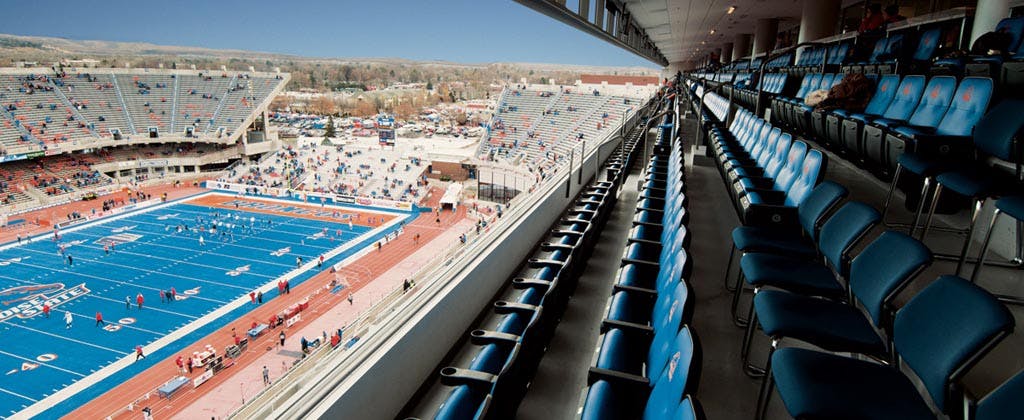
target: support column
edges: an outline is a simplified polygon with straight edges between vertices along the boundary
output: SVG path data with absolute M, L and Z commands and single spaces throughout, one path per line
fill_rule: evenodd
M 804 0 L 798 38 L 798 42 L 808 42 L 834 35 L 841 8 L 842 0 Z
M 737 34 L 734 38 L 732 54 L 732 60 L 736 60 L 751 55 L 751 46 L 752 34 Z
M 723 50 L 721 47 L 717 47 L 712 50 L 714 55 L 716 56 L 714 60 L 711 61 L 712 63 L 717 64 L 722 62 L 722 58 Z
M 1009 0 L 978 0 L 973 23 L 969 46 L 973 44 L 975 40 L 985 33 L 993 31 L 1001 19 L 1009 17 Z
M 778 31 L 778 19 L 770 18 L 765 19 L 758 19 L 755 26 L 754 45 L 753 55 L 771 52 L 775 42 Z
M 720 61 L 722 64 L 726 64 L 732 60 L 733 46 L 733 42 L 723 44 L 721 48 L 721 52 Z

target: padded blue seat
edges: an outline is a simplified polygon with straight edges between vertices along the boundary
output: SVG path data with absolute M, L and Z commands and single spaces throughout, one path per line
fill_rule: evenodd
M 959 389 L 957 383 L 966 371 L 1014 329 L 1014 319 L 1008 309 L 993 296 L 974 284 L 954 276 L 942 276 L 926 287 L 897 312 L 893 324 L 893 343 L 903 365 L 916 374 L 934 405 L 943 413 L 950 414 L 959 409 Z M 809 350 L 789 347 L 777 350 L 771 357 L 772 375 L 780 396 L 790 416 L 800 418 L 935 419 L 934 414 L 912 382 L 896 367 Z M 762 412 L 770 399 L 763 393 L 757 412 Z M 771 381 L 765 387 L 771 390 Z
M 938 172 L 943 170 L 948 166 L 946 162 L 927 158 L 917 154 L 903 154 L 898 159 L 898 163 L 903 169 L 922 176 L 931 176 Z
M 963 170 L 959 171 L 942 173 L 936 177 L 936 181 L 945 188 L 967 197 L 978 197 L 989 192 L 994 190 L 1001 184 L 1001 180 L 995 177 L 991 173 L 974 170 Z
M 893 128 L 892 132 L 909 137 L 914 137 L 918 135 L 927 134 L 931 134 L 935 132 L 935 129 L 930 127 L 899 126 L 894 128 Z
M 741 270 L 747 284 L 757 287 L 770 286 L 783 288 L 799 293 L 832 298 L 839 298 L 845 293 L 845 289 L 838 283 L 832 270 L 815 261 L 798 260 L 788 256 L 756 253 L 751 253 L 742 257 L 740 263 Z
M 783 401 L 788 412 L 794 418 L 852 419 L 935 420 L 929 407 L 919 396 L 916 389 L 906 376 L 887 366 L 799 348 L 783 348 L 776 351 L 772 357 L 773 375 L 779 394 L 784 396 Z
M 741 226 L 734 229 L 732 233 L 734 247 L 745 252 L 771 252 L 804 257 L 813 257 L 817 252 L 813 244 L 798 234 L 786 231 L 780 231 L 776 229 Z
M 1010 419 L 1020 416 L 1022 411 L 1021 396 L 1024 395 L 1024 373 L 1018 373 L 979 402 L 973 418 L 979 420 L 991 420 Z
M 996 208 L 1001 212 L 1004 213 L 1017 220 L 1024 220 L 1024 196 L 1008 196 L 999 199 L 996 204 Z
M 768 290 L 758 293 L 754 299 L 755 311 L 764 334 L 770 337 L 785 337 L 808 341 L 826 350 L 878 355 L 886 354 L 886 345 L 869 323 L 865 322 L 864 315 L 855 307 L 848 305 L 839 305 L 831 301 L 813 298 L 783 291 Z

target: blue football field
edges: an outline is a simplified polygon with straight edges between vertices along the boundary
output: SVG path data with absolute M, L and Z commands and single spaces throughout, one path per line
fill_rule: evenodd
M 348 224 L 344 219 L 324 220 L 201 206 L 178 201 L 67 229 L 54 241 L 52 233 L 18 246 L 4 245 L 0 257 L 0 418 L 15 413 L 133 353 L 136 345 L 147 345 L 200 318 L 260 288 L 265 301 L 277 297 L 276 279 L 297 268 L 297 256 L 305 265 L 327 252 L 348 245 L 347 249 L 325 262 L 325 268 L 352 255 L 399 226 L 398 222 L 372 232 L 370 227 Z M 167 357 L 181 351 L 201 337 L 242 316 L 252 305 L 245 305 L 213 319 L 192 332 L 44 412 L 43 417 L 59 417 Z M 289 282 L 293 288 L 318 272 L 314 264 Z M 160 292 L 173 288 L 178 296 L 174 302 L 160 302 Z M 96 326 L 95 313 L 101 312 L 108 326 Z M 52 309 L 48 318 L 41 314 L 43 302 L 49 302 Z M 135 298 L 142 293 L 145 309 L 138 310 Z M 71 314 L 71 328 L 65 325 L 66 312 Z M 114 244 L 112 252 L 105 252 L 104 244 Z M 190 230 L 179 232 L 178 225 L 187 225 Z M 205 232 L 197 232 L 197 226 L 204 226 Z M 403 219 L 409 214 L 393 213 Z M 126 297 L 132 304 L 126 309 Z M 350 242 L 362 236 L 359 243 Z

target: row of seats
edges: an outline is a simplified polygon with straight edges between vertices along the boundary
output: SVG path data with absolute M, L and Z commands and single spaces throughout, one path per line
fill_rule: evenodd
M 583 392 L 580 419 L 615 419 L 628 418 L 661 419 L 669 418 L 688 419 L 702 418 L 703 414 L 694 398 L 701 373 L 701 352 L 699 342 L 691 326 L 695 298 L 689 282 L 693 264 L 687 253 L 690 242 L 683 162 L 683 148 L 671 135 L 671 124 L 662 126 L 659 143 L 670 142 L 672 147 L 654 148 L 667 153 L 656 154 L 646 165 L 632 224 L 620 264 L 620 268 L 608 303 L 592 365 L 588 373 L 588 388 Z
M 748 288 L 754 295 L 745 320 L 736 316 L 737 323 L 747 327 L 740 351 L 747 374 L 763 378 L 756 418 L 765 414 L 774 387 L 790 415 L 796 418 L 873 418 L 934 419 L 933 406 L 946 415 L 973 410 L 962 405 L 964 396 L 959 381 L 974 363 L 1014 330 L 1014 317 L 996 297 L 973 283 L 955 275 L 940 276 L 898 309 L 896 299 L 931 263 L 934 255 L 923 243 L 901 232 L 887 230 L 876 236 L 868 234 L 881 223 L 881 214 L 869 205 L 854 201 L 841 204 L 848 191 L 841 185 L 826 181 L 816 188 L 801 207 L 802 233 L 741 227 L 733 231 L 734 249 L 741 252 L 732 308 Z M 975 418 L 982 420 L 1012 418 L 1019 411 L 1008 393 L 1021 391 L 1019 377 L 976 405 Z M 765 366 L 755 366 L 750 359 L 758 329 L 771 339 Z M 924 385 L 921 393 L 908 374 L 895 367 L 898 360 Z M 817 350 L 781 346 L 791 340 L 813 345 Z M 864 356 L 854 360 L 848 354 Z
M 771 124 L 741 107 L 735 114 L 731 123 L 727 128 L 722 120 L 708 128 L 709 152 L 715 159 L 721 176 L 726 185 L 738 213 L 745 225 L 776 226 L 793 225 L 797 223 L 796 208 L 824 175 L 827 158 L 823 153 L 808 146 L 805 142 L 793 140 L 792 135 Z
M 457 419 L 503 418 L 514 411 L 523 396 L 584 266 L 616 201 L 618 190 L 638 151 L 642 129 L 634 128 L 606 166 L 609 178 L 593 182 L 581 193 L 507 286 L 501 291 L 491 307 L 485 309 L 476 328 L 451 351 L 452 357 L 445 361 L 437 375 L 428 379 L 418 397 L 409 404 L 404 415 L 408 418 Z
M 756 85 L 739 88 L 729 85 L 724 86 L 725 95 L 733 95 L 733 101 L 740 103 L 747 107 L 755 107 L 759 94 L 772 95 L 777 95 L 784 91 L 787 81 L 787 75 L 779 73 L 771 73 L 758 80 Z
M 933 407 L 945 415 L 967 414 L 967 418 L 983 420 L 1013 418 L 1019 415 L 1019 396 L 1024 390 L 1024 373 L 1019 373 L 982 400 L 963 405 L 965 395 L 960 381 L 976 361 L 1014 331 L 1014 318 L 995 296 L 969 281 L 954 275 L 939 277 L 901 307 L 896 306 L 897 297 L 933 260 L 932 252 L 922 242 L 902 232 L 888 231 L 872 235 L 882 224 L 882 214 L 870 205 L 855 201 L 843 202 L 849 191 L 838 183 L 822 182 L 797 202 L 797 225 L 787 228 L 754 226 L 746 223 L 732 231 L 733 249 L 728 266 L 740 255 L 734 280 L 726 269 L 727 288 L 734 292 L 732 306 L 734 323 L 747 329 L 741 347 L 744 371 L 750 376 L 763 378 L 755 418 L 763 418 L 776 389 L 790 416 L 797 418 L 935 418 Z M 715 139 L 730 136 L 742 142 L 745 125 L 754 129 L 760 121 L 741 118 L 745 110 L 740 110 L 727 131 L 711 120 L 707 128 Z M 770 339 L 766 365 L 758 366 L 750 360 L 758 329 Z M 1024 217 L 1024 198 L 1004 198 L 996 205 L 1015 218 Z M 740 317 L 743 295 L 750 290 L 754 295 L 744 317 Z M 782 347 L 789 340 L 794 340 L 814 346 Z M 729 193 L 735 193 L 732 184 L 726 183 Z

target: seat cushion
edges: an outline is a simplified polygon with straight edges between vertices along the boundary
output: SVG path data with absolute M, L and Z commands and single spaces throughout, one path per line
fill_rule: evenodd
M 845 294 L 845 289 L 839 284 L 831 270 L 817 262 L 798 259 L 793 257 L 761 253 L 750 253 L 743 256 L 740 261 L 740 266 L 747 283 L 753 286 L 771 286 L 803 294 L 836 298 Z
M 754 298 L 754 305 L 758 320 L 765 334 L 772 337 L 786 337 L 798 339 L 831 351 L 860 353 L 874 355 L 884 355 L 886 351 L 885 343 L 880 339 L 863 313 L 851 306 L 841 303 L 799 295 L 782 291 L 769 290 L 758 293 Z
M 742 226 L 734 229 L 732 233 L 732 237 L 735 247 L 744 252 L 765 252 L 807 257 L 814 256 L 816 251 L 811 243 L 795 233 L 789 233 L 775 229 Z
M 880 118 L 872 120 L 872 124 L 879 127 L 888 128 L 895 127 L 904 123 L 901 121 L 884 118 Z
M 859 121 L 863 123 L 865 123 L 873 120 L 874 118 L 873 117 L 866 114 L 860 113 L 855 113 L 850 115 L 848 119 Z
M 906 126 L 901 126 L 893 129 L 892 132 L 901 136 L 909 138 L 914 138 L 919 135 L 926 134 L 930 134 L 934 132 L 934 130 L 926 127 Z
M 996 204 L 998 210 L 1012 217 L 1017 220 L 1024 220 L 1024 196 L 1010 196 L 999 199 Z
M 993 174 L 973 168 L 969 169 L 964 169 L 942 173 L 936 177 L 937 182 L 941 184 L 945 188 L 967 197 L 976 198 L 985 197 L 994 193 L 999 183 L 997 177 Z
M 810 350 L 789 347 L 777 350 L 772 357 L 773 374 L 779 394 L 791 416 L 797 418 L 860 419 L 896 419 L 911 420 L 936 418 L 908 378 L 895 369 L 878 364 Z
M 850 111 L 843 109 L 838 109 L 831 111 L 831 113 L 845 118 L 850 116 L 851 115 Z
M 903 166 L 903 169 L 921 176 L 933 176 L 946 168 L 948 163 L 940 160 L 926 157 L 913 153 L 903 153 L 898 159 L 898 163 Z

